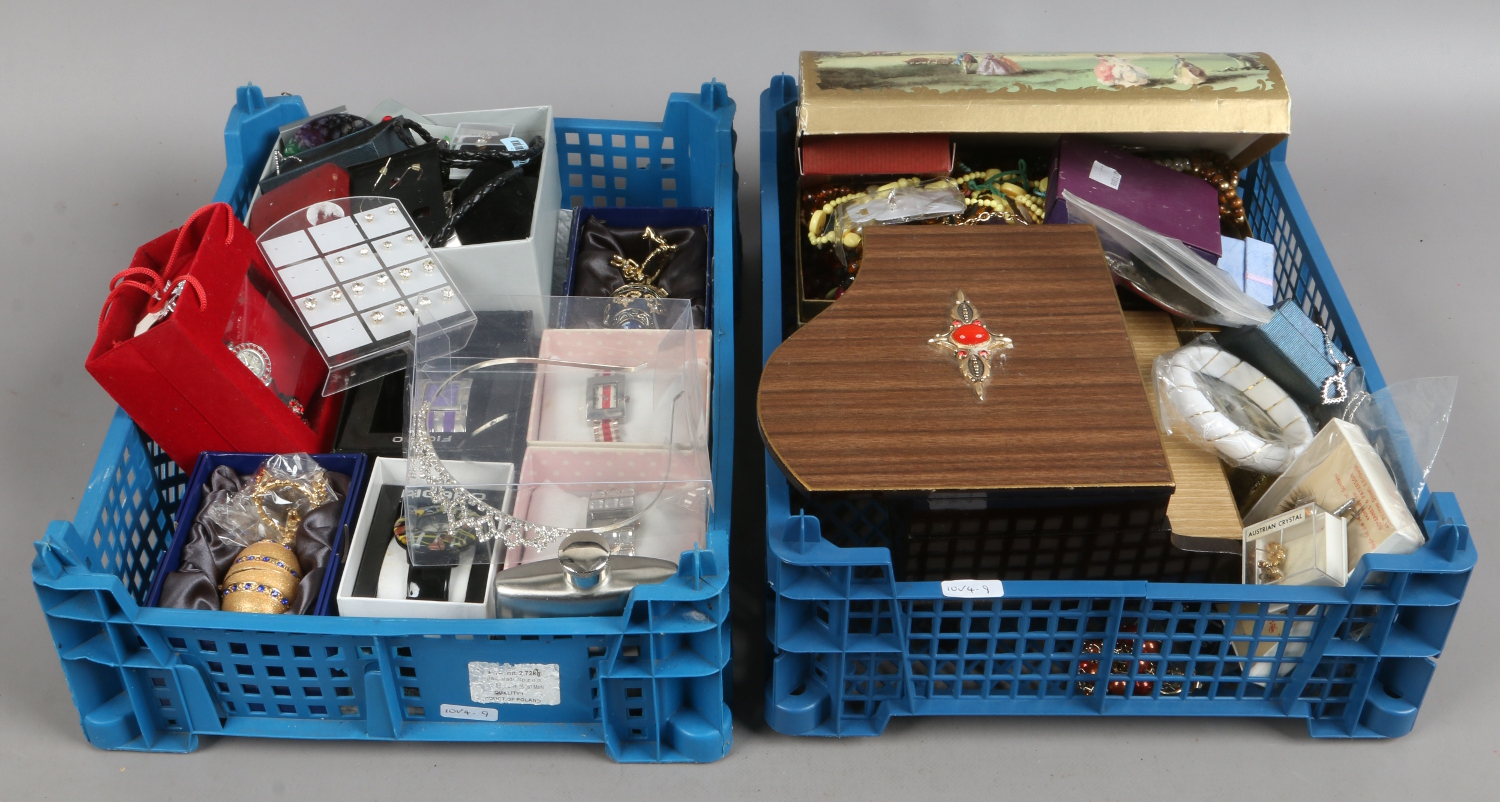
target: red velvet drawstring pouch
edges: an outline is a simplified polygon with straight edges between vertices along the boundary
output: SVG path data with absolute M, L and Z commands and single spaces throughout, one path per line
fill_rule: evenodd
M 112 279 L 85 368 L 148 436 L 184 468 L 192 466 L 201 451 L 277 453 L 327 451 L 335 432 L 342 395 L 320 396 L 328 368 L 301 329 L 251 235 L 224 203 L 199 208 L 182 227 L 140 246 L 130 266 Z

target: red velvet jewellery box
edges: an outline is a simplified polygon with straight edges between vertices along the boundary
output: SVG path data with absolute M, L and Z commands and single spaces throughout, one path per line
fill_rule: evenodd
M 181 227 L 139 247 L 129 268 L 115 277 L 101 315 L 97 337 L 85 367 L 130 417 L 180 465 L 192 465 L 201 451 L 281 453 L 327 451 L 336 427 L 342 396 L 320 396 L 327 367 L 297 323 L 251 234 L 224 203 L 201 208 Z M 147 314 L 161 316 L 155 324 L 137 332 Z

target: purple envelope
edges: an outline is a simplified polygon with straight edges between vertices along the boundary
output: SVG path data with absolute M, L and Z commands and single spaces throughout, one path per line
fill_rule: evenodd
M 1202 179 L 1104 145 L 1084 137 L 1068 135 L 1060 138 L 1048 186 L 1046 223 L 1068 223 L 1066 204 L 1060 197 L 1064 190 L 1166 236 L 1180 240 L 1214 263 L 1221 255 L 1218 190 Z

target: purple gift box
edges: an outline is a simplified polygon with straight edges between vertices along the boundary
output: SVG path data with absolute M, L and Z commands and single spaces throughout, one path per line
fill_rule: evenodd
M 1046 223 L 1068 223 L 1066 204 L 1060 197 L 1064 189 L 1085 200 L 1121 215 L 1162 235 L 1180 240 L 1212 262 L 1217 261 L 1221 254 L 1218 190 L 1200 178 L 1174 170 L 1083 137 L 1069 135 L 1060 137 L 1048 185 Z

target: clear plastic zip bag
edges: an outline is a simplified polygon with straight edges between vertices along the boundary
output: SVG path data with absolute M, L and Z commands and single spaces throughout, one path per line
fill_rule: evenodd
M 870 190 L 866 199 L 841 205 L 836 209 L 833 224 L 836 235 L 833 240 L 836 252 L 845 265 L 850 261 L 846 251 L 859 247 L 862 242 L 865 227 L 873 225 L 890 225 L 962 214 L 966 207 L 963 195 L 956 182 L 947 177 L 923 183 L 915 179 L 905 179 Z
M 248 485 L 219 502 L 212 504 L 203 512 L 203 520 L 217 525 L 221 540 L 243 546 L 266 540 L 289 541 L 295 537 L 299 523 L 314 509 L 338 498 L 324 471 L 307 453 L 274 454 L 265 460 Z
M 1235 286 L 1226 273 L 1178 240 L 1161 235 L 1127 218 L 1098 206 L 1063 190 L 1069 222 L 1095 225 L 1113 272 L 1142 295 L 1168 311 L 1183 317 L 1227 327 L 1253 327 L 1269 322 L 1273 316 L 1271 310 Z
M 1352 391 L 1339 416 L 1342 420 L 1356 424 L 1364 431 L 1376 452 L 1389 470 L 1406 504 L 1413 513 L 1419 512 L 1418 503 L 1426 487 L 1426 481 L 1446 432 L 1455 398 L 1458 381 L 1456 376 L 1422 378 L 1399 382 L 1372 393 L 1360 389 Z
M 1169 434 L 1182 430 L 1191 441 L 1233 466 L 1271 475 L 1282 474 L 1312 441 L 1314 432 L 1302 408 L 1285 391 L 1253 365 L 1220 348 L 1210 335 L 1203 335 L 1184 347 L 1158 355 L 1153 365 L 1163 429 Z

